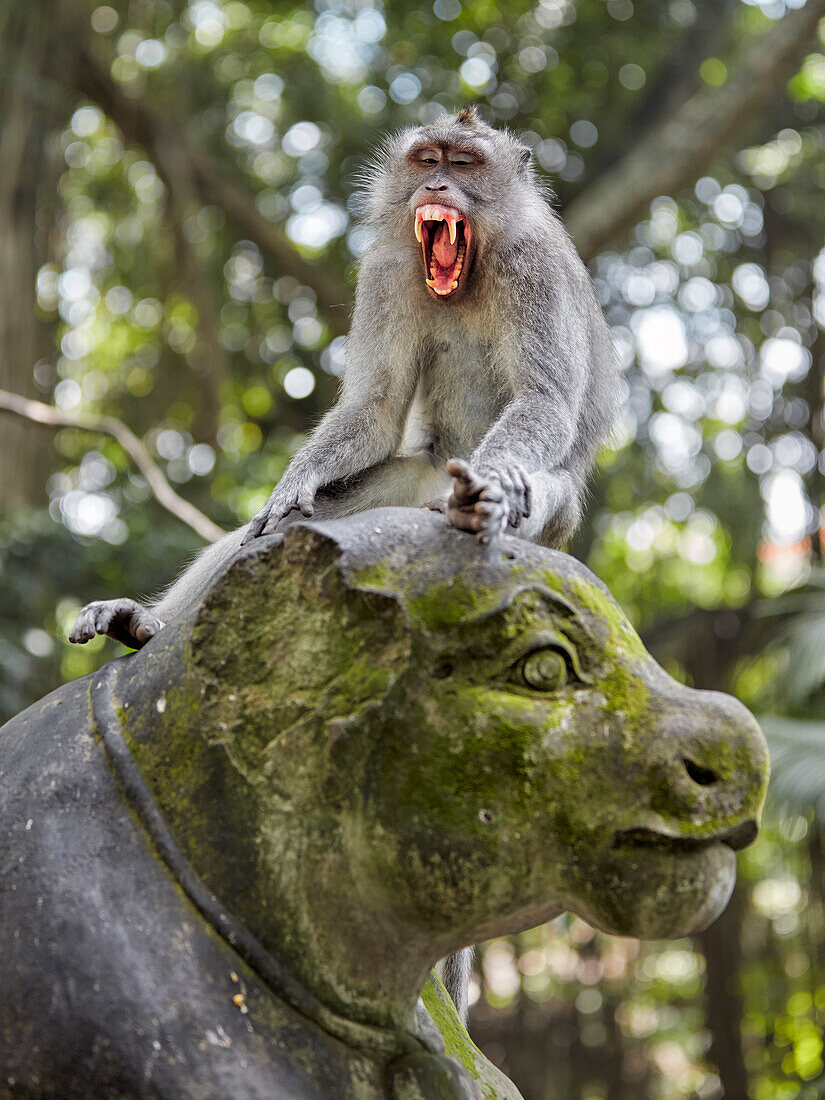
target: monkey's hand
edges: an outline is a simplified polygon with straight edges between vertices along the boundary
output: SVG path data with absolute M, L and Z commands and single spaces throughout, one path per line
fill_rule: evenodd
M 463 460 L 453 459 L 447 465 L 448 472 L 455 478 L 454 488 L 448 504 L 448 517 L 455 527 L 475 533 L 479 542 L 486 543 L 506 532 L 508 527 L 517 528 L 523 519 L 531 514 L 531 491 L 528 477 L 521 467 L 514 463 L 493 467 L 473 467 Z
M 77 644 L 85 644 L 97 634 L 105 635 L 133 649 L 139 649 L 165 625 L 146 608 L 134 600 L 123 598 L 109 601 L 95 601 L 85 606 L 81 611 L 69 636 L 70 641 Z
M 314 514 L 314 500 L 318 486 L 315 482 L 309 479 L 290 475 L 289 469 L 273 490 L 264 507 L 253 517 L 241 545 L 246 544 L 257 537 L 274 533 L 280 521 L 293 510 L 300 510 L 304 516 L 309 517 Z

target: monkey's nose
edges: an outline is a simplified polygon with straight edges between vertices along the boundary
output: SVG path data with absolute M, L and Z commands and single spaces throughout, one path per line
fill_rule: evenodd
M 440 185 L 425 185 L 425 189 L 429 191 L 438 192 L 442 192 L 448 190 L 448 184 L 442 184 Z

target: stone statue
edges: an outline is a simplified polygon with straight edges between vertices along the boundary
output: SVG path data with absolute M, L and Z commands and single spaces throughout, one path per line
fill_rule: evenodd
M 439 958 L 471 942 L 528 928 L 569 909 L 605 931 L 647 938 L 685 934 L 714 920 L 728 900 L 735 876 L 735 851 L 754 839 L 766 784 L 767 750 L 751 715 L 733 698 L 680 687 L 652 660 L 604 586 L 573 558 L 507 536 L 486 551 L 434 512 L 386 509 L 328 522 L 301 522 L 242 551 L 200 606 L 162 630 L 145 648 L 59 690 L 5 725 L 0 739 L 0 1097 L 283 1100 L 470 1100 L 519 1097 L 517 1090 L 475 1049 L 431 967 Z

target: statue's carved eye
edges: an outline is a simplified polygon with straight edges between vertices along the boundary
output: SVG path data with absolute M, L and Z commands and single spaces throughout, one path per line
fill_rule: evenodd
M 533 690 L 548 692 L 559 690 L 565 686 L 568 680 L 568 658 L 560 648 L 550 646 L 534 651 L 521 659 L 515 667 L 516 678 L 527 687 Z

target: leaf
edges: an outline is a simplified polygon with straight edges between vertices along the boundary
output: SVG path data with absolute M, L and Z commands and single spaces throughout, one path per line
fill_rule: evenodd
M 775 803 L 795 813 L 804 814 L 813 809 L 820 821 L 825 821 L 825 721 L 795 719 L 782 716 L 769 715 L 758 718 L 770 748 L 772 770 L 769 794 Z

